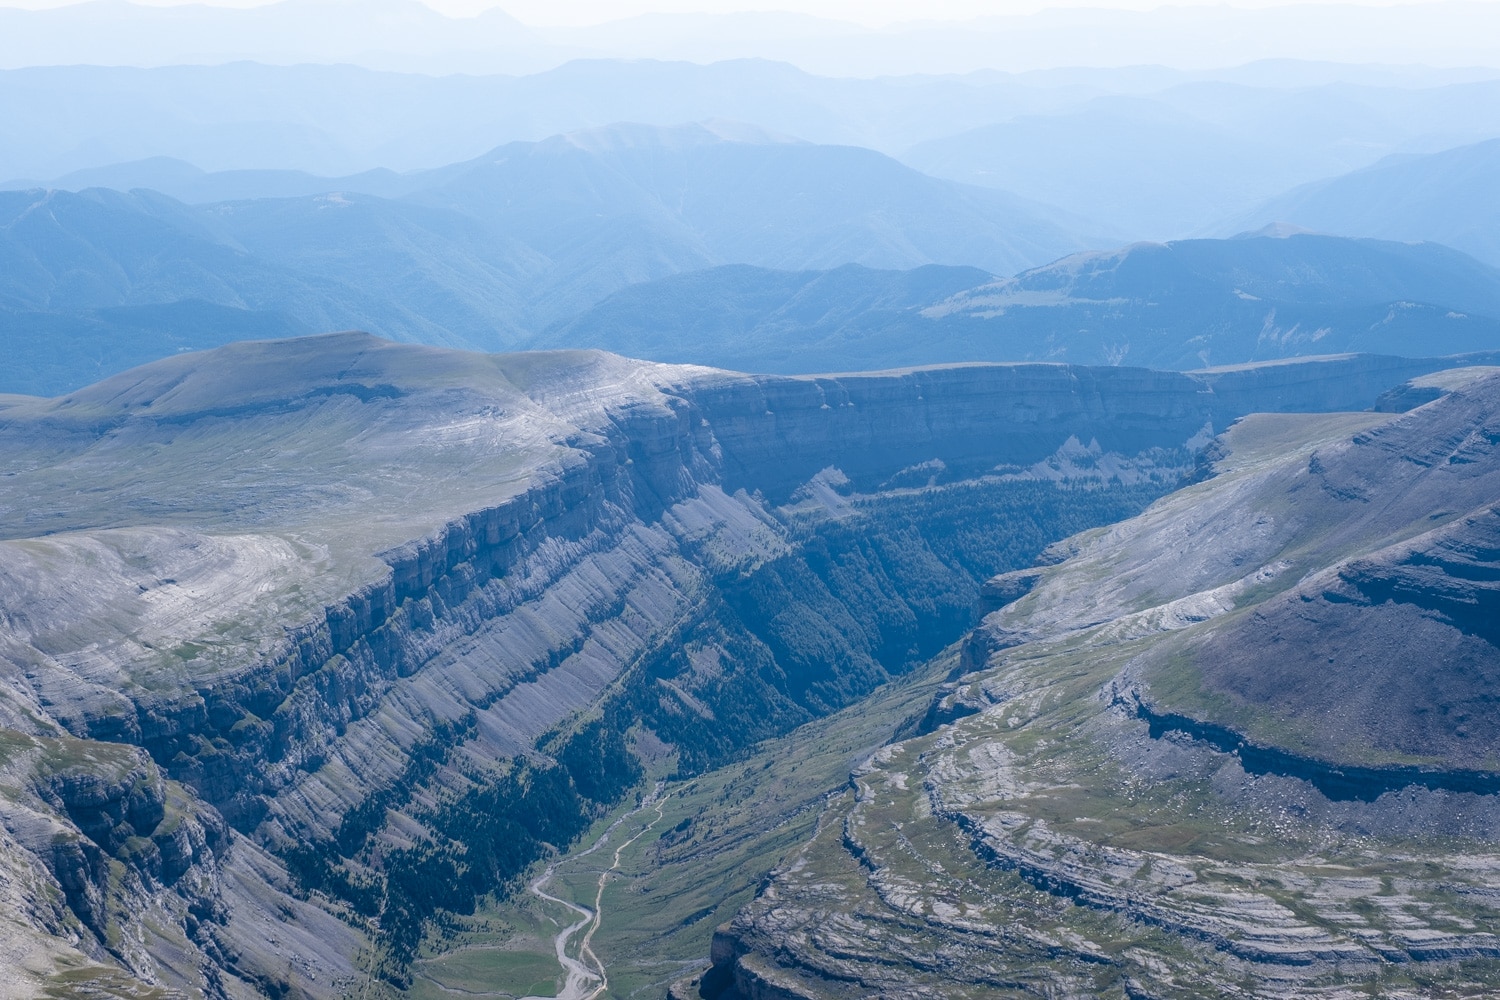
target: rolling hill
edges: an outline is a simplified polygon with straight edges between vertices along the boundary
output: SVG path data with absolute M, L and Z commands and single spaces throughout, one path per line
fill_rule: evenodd
M 933 180 L 872 151 L 781 140 L 750 129 L 722 125 L 665 129 L 625 126 L 503 147 L 477 160 L 400 178 L 402 197 L 382 197 L 328 184 L 324 193 L 189 205 L 149 191 L 0 192 L 9 220 L 0 238 L 9 265 L 0 288 L 0 317 L 13 353 L 27 362 L 9 370 L 6 391 L 53 393 L 166 353 L 252 336 L 357 328 L 408 341 L 492 349 L 528 343 L 534 331 L 575 314 L 630 284 L 729 263 L 800 269 L 856 262 L 887 268 L 974 264 L 994 273 L 1039 263 L 1090 242 L 1053 213 L 994 192 Z
M 1232 227 L 1281 221 L 1328 233 L 1407 241 L 1430 240 L 1458 248 L 1490 264 L 1500 266 L 1500 199 L 1493 180 L 1500 175 L 1500 138 L 1430 154 L 1391 156 L 1366 169 L 1296 188 L 1226 225 Z
M 759 371 L 847 370 L 970 360 L 1064 360 L 1083 363 L 1133 363 L 1181 369 L 1347 351 L 1430 356 L 1500 349 L 1500 272 L 1446 247 L 1295 234 L 1135 245 L 1114 251 L 1074 255 L 1033 270 L 956 290 L 974 271 L 929 268 L 905 273 L 846 268 L 824 272 L 789 273 L 740 267 L 683 275 L 622 290 L 573 320 L 552 327 L 533 343 L 548 346 L 598 347 L 644 357 Z

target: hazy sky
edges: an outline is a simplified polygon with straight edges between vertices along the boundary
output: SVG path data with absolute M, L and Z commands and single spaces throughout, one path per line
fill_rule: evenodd
M 1025 14 L 1048 8 L 1090 7 L 1147 10 L 1167 5 L 1155 0 L 947 0 L 822 0 L 505 0 L 497 5 L 488 0 L 423 0 L 432 7 L 454 14 L 498 5 L 522 21 L 534 24 L 588 24 L 649 12 L 721 12 L 751 10 L 790 11 L 869 25 L 880 25 L 916 19 L 967 19 L 989 15 Z M 1220 0 L 1175 0 L 1170 6 L 1207 6 L 1262 7 L 1303 5 L 1296 0 L 1235 0 L 1227 5 Z M 1379 0 L 1319 0 L 1325 3 L 1358 3 L 1386 6 Z
M 498 0 L 423 0 L 427 5 L 453 16 L 467 16 L 497 6 L 526 23 L 540 25 L 586 25 L 653 12 L 787 11 L 875 26 L 916 19 L 960 20 L 989 15 L 1025 14 L 1048 8 L 1088 7 L 1145 10 L 1165 6 L 1156 0 L 946 0 L 802 0 Z M 1424 0 L 1236 0 L 1228 5 L 1219 0 L 1174 0 L 1171 6 L 1269 7 L 1335 3 L 1387 6 Z M 80 0 L 0 0 L 0 6 L 36 9 L 65 6 Z M 277 0 L 205 0 L 210 6 L 257 7 Z M 202 0 L 133 0 L 140 3 L 163 6 L 206 2 Z M 363 0 L 329 0 L 357 8 Z M 1488 4 L 1500 4 L 1500 0 L 1479 0 Z

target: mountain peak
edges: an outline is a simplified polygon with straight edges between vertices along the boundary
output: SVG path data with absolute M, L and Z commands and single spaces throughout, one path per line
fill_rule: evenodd
M 761 145 L 801 143 L 798 139 L 776 133 L 753 124 L 726 119 L 709 119 L 704 121 L 665 126 L 627 122 L 569 132 L 544 141 L 543 145 L 566 145 L 597 154 L 644 148 L 655 148 L 675 150 L 726 143 Z
M 1229 238 L 1236 239 L 1268 238 L 1283 239 L 1298 235 L 1317 235 L 1316 231 L 1290 223 L 1278 221 L 1266 225 L 1256 230 L 1241 232 Z

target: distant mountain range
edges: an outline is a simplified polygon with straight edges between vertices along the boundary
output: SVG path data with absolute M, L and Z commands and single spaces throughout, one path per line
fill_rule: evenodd
M 538 299 L 544 314 L 565 315 L 627 284 L 713 264 L 736 262 L 786 269 L 825 268 L 852 262 L 880 268 L 907 268 L 924 264 L 973 265 L 998 274 L 1056 257 L 1061 249 L 1099 244 L 1083 221 L 1006 194 L 935 180 L 868 149 L 822 146 L 696 125 L 670 129 L 622 126 L 503 147 L 456 175 L 413 194 L 412 201 L 470 214 L 544 254 L 549 264 L 550 293 Z
M 525 76 L 379 72 L 350 65 L 174 65 L 151 69 L 77 64 L 0 70 L 0 121 L 6 122 L 6 142 L 0 145 L 0 180 L 7 186 L 89 186 L 76 172 L 158 157 L 178 158 L 209 172 L 274 169 L 337 177 L 382 168 L 402 172 L 471 159 L 498 145 L 628 121 L 664 126 L 723 118 L 813 142 L 870 147 L 948 179 L 994 186 L 1085 214 L 1096 213 L 1101 226 L 1157 203 L 1206 227 L 1293 187 L 1368 166 L 1387 154 L 1429 152 L 1500 136 L 1500 69 L 1455 71 L 1283 61 L 1192 72 L 1158 66 L 844 79 L 816 76 L 785 63 L 750 58 L 713 63 L 586 59 Z M 1177 235 L 1148 214 L 1149 226 L 1123 234 L 1131 239 Z M 20 36 L 5 34 L 4 18 L 29 12 L 0 9 L 0 50 Z M 1211 166 L 1223 174 L 1190 172 L 1194 164 Z M 1100 197 L 1121 190 L 1124 202 Z
M 52 393 L 169 352 L 243 338 L 356 327 L 399 339 L 494 350 L 519 346 L 540 330 L 631 284 L 728 263 L 801 270 L 853 263 L 900 270 L 929 264 L 976 265 L 991 273 L 1008 273 L 1099 241 L 1072 229 L 1073 219 L 1001 193 L 935 180 L 870 150 L 809 144 L 731 128 L 622 126 L 501 147 L 478 160 L 406 177 L 372 175 L 395 199 L 343 190 L 336 179 L 321 193 L 190 206 L 153 191 L 16 192 L 0 196 L 5 224 L 0 233 L 0 320 L 15 359 L 4 390 Z M 285 173 L 229 180 L 250 187 L 311 183 Z M 143 167 L 173 177 L 174 165 L 157 162 Z M 178 181 L 205 183 L 204 176 L 176 170 Z
M 1094 97 L 1066 110 L 1021 114 L 973 129 L 920 142 L 902 154 L 903 161 L 934 176 L 994 187 L 1061 207 L 1135 239 L 1166 239 L 1200 235 L 1224 218 L 1235 217 L 1238 228 L 1216 228 L 1214 235 L 1227 235 L 1288 217 L 1258 211 L 1253 218 L 1240 216 L 1293 188 L 1368 167 L 1384 153 L 1424 153 L 1500 134 L 1500 83 L 1479 81 L 1434 88 L 1366 87 L 1340 83 L 1278 88 L 1217 81 L 1182 82 L 1150 94 L 1117 94 Z M 1389 235 L 1363 231 L 1346 235 Z
M 331 177 L 293 169 L 245 169 L 206 171 L 184 160 L 167 156 L 155 156 L 133 161 L 75 170 L 47 181 L 16 180 L 9 183 L 7 190 L 47 189 L 77 192 L 95 187 L 122 191 L 149 189 L 191 205 L 262 198 L 294 198 L 340 191 L 368 194 L 384 197 L 398 197 L 420 188 L 428 171 L 400 173 L 383 167 L 350 175 Z
M 244 8 L 199 4 L 175 7 L 95 0 L 46 10 L 0 9 L 0 57 L 6 65 L 172 65 L 259 60 L 280 64 L 351 63 L 390 68 L 437 70 L 446 59 L 449 69 L 536 72 L 585 53 L 581 48 L 553 45 L 496 7 L 471 18 L 451 18 L 416 0 L 362 0 L 357 13 L 346 4 L 324 0 L 290 0 Z
M 650 359 L 789 373 L 883 368 L 967 360 L 1044 360 L 1186 369 L 1299 356 L 1359 351 L 1409 356 L 1436 356 L 1500 348 L 1500 271 L 1443 246 L 1294 234 L 1135 245 L 1118 250 L 1077 254 L 1018 275 L 959 289 L 973 271 L 933 268 L 899 274 L 854 268 L 794 274 L 739 267 L 683 275 L 622 290 L 577 318 L 546 331 L 539 344 L 597 347 Z
M 1150 91 L 1182 81 L 1187 75 L 1163 69 L 1021 76 L 1009 74 L 844 80 L 814 76 L 784 63 L 746 59 L 712 64 L 588 59 L 529 75 L 427 75 L 375 71 L 348 65 L 179 65 L 154 68 L 64 65 L 0 70 L 0 120 L 7 121 L 7 143 L 0 147 L 0 178 L 24 186 L 54 182 L 75 171 L 165 155 L 209 170 L 296 169 L 329 176 L 383 167 L 404 172 L 469 159 L 498 145 L 628 121 L 664 126 L 713 119 L 747 121 L 813 142 L 860 145 L 895 155 L 913 144 L 1016 115 L 1052 112 L 1119 88 Z
M 1324 232 L 1402 240 L 1433 240 L 1452 246 L 1500 267 L 1500 138 L 1426 155 L 1391 156 L 1366 169 L 1300 187 L 1271 201 L 1231 225 L 1284 221 Z
M 936 179 L 869 149 L 794 141 L 751 126 L 721 122 L 667 128 L 625 124 L 501 146 L 481 157 L 433 170 L 326 178 L 293 171 L 208 172 L 162 158 L 79 176 L 81 181 L 155 185 L 204 203 L 191 204 L 148 189 L 0 192 L 0 332 L 12 361 L 0 391 L 53 394 L 163 355 L 240 340 L 357 328 L 400 340 L 494 351 L 528 347 L 598 347 L 633 356 L 767 372 L 852 370 L 972 360 L 1057 360 L 1184 369 L 1348 350 L 1427 357 L 1500 347 L 1500 272 L 1448 247 L 1284 233 L 1229 240 L 1190 240 L 1078 252 L 1119 243 L 1070 215 L 999 191 Z M 1436 163 L 1471 185 L 1434 181 L 1427 198 L 1493 205 L 1483 158 L 1496 144 L 1386 164 L 1370 176 Z M 1398 181 L 1392 194 L 1414 202 L 1404 219 L 1439 226 L 1444 215 L 1420 202 L 1422 187 Z M 1454 213 L 1449 224 L 1481 243 L 1486 233 Z
M 1070 204 L 1079 212 L 1136 237 L 1173 238 L 1243 206 L 1245 185 L 1262 185 L 1261 198 L 1285 189 L 1286 163 L 1247 136 L 1237 135 L 1152 99 L 1122 96 L 1099 99 L 1073 112 L 1051 115 L 1031 115 L 920 143 L 904 155 L 904 161 L 932 175 L 1009 190 L 1024 191 L 1055 204 Z

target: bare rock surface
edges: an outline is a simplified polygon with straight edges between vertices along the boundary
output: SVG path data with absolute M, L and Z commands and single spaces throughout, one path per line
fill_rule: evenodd
M 670 714 L 711 746 L 715 731 L 748 741 L 846 705 L 955 635 L 979 599 L 979 577 L 899 526 L 875 548 L 836 532 L 879 503 L 978 502 L 944 488 L 1006 490 L 1021 482 L 1161 492 L 1193 473 L 1197 447 L 1248 411 L 1361 408 L 1431 364 L 1360 356 L 1192 375 L 1045 365 L 980 365 L 849 376 L 764 377 L 637 362 L 591 351 L 495 356 L 395 345 L 356 333 L 248 344 L 164 360 L 57 399 L 0 400 L 0 761 L 4 797 L 0 930 L 9 992 L 330 996 L 364 975 L 378 919 L 303 883 L 285 866 L 297 847 L 346 836 L 345 820 L 375 809 L 382 851 L 430 842 L 432 811 L 545 756 L 538 745 L 593 709 Z M 1230 554 L 1146 558 L 1088 543 L 992 620 L 995 631 L 1055 636 L 1160 608 L 1168 573 L 1183 628 L 1218 615 L 1254 588 L 1295 526 L 1274 520 L 1250 532 L 1221 531 Z M 872 907 L 901 906 L 988 942 L 979 918 L 922 903 L 893 874 Z M 1136 559 L 1139 579 L 1105 595 L 1059 582 L 1083 563 L 1118 568 Z M 817 576 L 803 552 L 838 536 L 852 568 Z M 991 699 L 1045 708 L 1039 688 L 968 678 Z M 734 626 L 756 608 L 783 608 L 753 642 Z M 1071 949 L 1088 968 L 1092 945 L 1027 933 L 1028 947 Z M 927 823 L 964 811 L 932 792 Z M 767 965 L 761 995 L 796 995 Z M 1334 417 L 1341 433 L 1385 418 Z M 1086 608 L 1056 600 L 1061 591 L 1093 594 Z M 1265 476 L 1291 475 L 1268 451 Z M 1454 954 L 1471 944 L 1432 938 Z
M 996 580 L 986 591 L 1000 605 L 964 647 L 963 673 L 940 691 L 918 734 L 882 749 L 853 772 L 849 789 L 822 817 L 816 835 L 784 863 L 755 900 L 718 931 L 701 990 L 705 998 L 915 996 L 1381 996 L 1488 995 L 1500 980 L 1500 918 L 1492 888 L 1500 861 L 1500 777 L 1492 756 L 1493 672 L 1499 662 L 1491 614 L 1500 462 L 1492 426 L 1500 383 L 1494 375 L 1435 378 L 1445 393 L 1402 415 L 1254 416 L 1223 435 L 1213 477 L 1163 498 L 1138 517 L 1070 539 L 1033 571 Z

